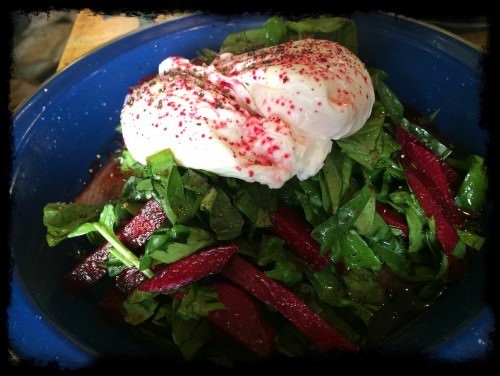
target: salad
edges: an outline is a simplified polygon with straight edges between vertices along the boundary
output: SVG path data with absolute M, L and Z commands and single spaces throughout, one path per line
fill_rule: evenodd
M 424 311 L 450 284 L 462 277 L 468 259 L 482 247 L 481 218 L 486 199 L 487 181 L 484 159 L 478 155 L 463 155 L 435 133 L 431 124 L 437 112 L 425 117 L 412 115 L 385 83 L 386 72 L 358 64 L 356 26 L 351 20 L 338 17 L 323 17 L 289 21 L 273 16 L 260 28 L 228 35 L 219 51 L 201 50 L 197 59 L 169 58 L 160 65 L 160 74 L 146 78 L 126 96 L 120 128 L 125 142 L 73 203 L 47 203 L 43 212 L 49 246 L 56 246 L 65 239 L 83 236 L 88 240 L 88 254 L 62 279 L 62 287 L 77 295 L 99 284 L 106 289 L 96 305 L 103 318 L 119 325 L 128 325 L 186 359 L 207 359 L 226 365 L 233 361 L 323 355 L 337 351 L 353 351 L 378 343 Z M 163 108 L 162 95 L 176 95 L 187 103 L 192 94 L 179 93 L 178 79 L 196 88 L 192 126 L 203 128 L 210 120 L 197 118 L 210 100 L 215 104 L 210 113 L 224 114 L 228 121 L 242 119 L 268 131 L 267 120 L 283 131 L 273 133 L 273 153 L 273 160 L 247 159 L 231 165 L 220 151 L 223 141 L 213 147 L 216 163 L 210 163 L 211 155 L 195 155 L 197 144 L 187 129 L 189 139 L 176 143 L 174 133 L 167 148 L 157 143 L 155 133 L 146 140 L 151 150 L 133 144 L 141 136 L 131 124 L 143 124 L 141 101 Z M 245 76 L 245 85 L 238 87 L 238 74 L 272 66 L 271 55 L 276 61 L 298 49 L 302 60 L 309 52 L 317 58 L 306 61 L 314 65 L 329 64 L 336 54 L 321 55 L 331 47 L 350 63 L 334 65 L 346 74 L 337 80 L 350 84 L 333 114 L 330 109 L 302 108 L 312 114 L 296 123 L 312 120 L 304 129 L 293 128 L 294 114 L 278 113 L 281 106 L 258 108 L 268 93 L 254 89 L 247 98 L 252 77 Z M 188 125 L 179 120 L 179 112 L 153 128 L 174 124 L 176 131 Z M 294 85 L 291 76 L 263 76 L 276 85 Z M 301 93 L 294 86 L 291 106 L 300 107 Z M 313 78 L 308 87 L 318 90 L 327 86 Z M 352 85 L 354 75 L 360 79 L 358 87 Z M 341 112 L 348 107 L 357 109 L 351 113 Z M 355 99 L 353 86 L 360 91 Z

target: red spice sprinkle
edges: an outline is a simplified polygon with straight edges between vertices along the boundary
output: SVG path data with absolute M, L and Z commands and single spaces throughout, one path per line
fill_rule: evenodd
M 179 121 L 178 126 L 181 127 L 183 126 L 183 122 L 181 121 Z

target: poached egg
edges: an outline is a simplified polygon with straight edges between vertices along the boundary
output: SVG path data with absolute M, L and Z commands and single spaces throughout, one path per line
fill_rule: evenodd
M 205 170 L 221 175 L 264 184 L 272 188 L 279 188 L 294 175 L 303 180 L 315 175 L 322 167 L 327 154 L 331 151 L 333 140 L 351 135 L 362 127 L 370 115 L 375 97 L 370 77 L 363 63 L 345 47 L 327 40 L 303 39 L 239 55 L 221 54 L 209 65 L 196 65 L 181 57 L 169 57 L 160 64 L 158 75 L 133 88 L 125 100 L 121 115 L 122 131 L 126 147 L 138 162 L 145 164 L 147 157 L 161 150 L 170 148 L 179 164 L 186 167 Z

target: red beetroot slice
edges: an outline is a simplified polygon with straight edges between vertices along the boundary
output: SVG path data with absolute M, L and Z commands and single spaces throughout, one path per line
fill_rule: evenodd
M 199 252 L 189 256 L 170 264 L 160 271 L 153 277 L 145 281 L 138 286 L 138 290 L 152 292 L 169 292 L 196 281 L 204 277 L 218 273 L 239 249 L 237 245 L 225 245 Z
M 230 280 L 253 295 L 260 300 L 274 308 L 286 317 L 293 325 L 316 345 L 319 350 L 326 352 L 334 348 L 344 350 L 355 351 L 356 347 L 339 332 L 328 324 L 320 315 L 315 312 L 291 291 L 278 282 L 271 279 L 263 272 L 239 256 L 234 256 L 223 270 L 223 274 Z
M 420 140 L 417 137 L 401 127 L 396 128 L 396 140 L 403 146 L 402 151 L 406 154 L 415 162 L 422 160 L 421 163 L 422 166 L 416 166 L 424 171 L 428 169 L 433 173 L 427 173 L 440 187 L 440 189 L 444 192 L 448 189 L 457 187 L 460 182 L 460 177 L 458 173 L 442 159 L 440 158 Z M 406 148 L 414 149 L 416 150 L 406 150 Z
M 132 267 L 124 269 L 116 278 L 115 285 L 117 288 L 125 293 L 129 293 L 147 279 L 147 278 L 139 269 Z
M 389 226 L 398 229 L 402 231 L 402 237 L 408 237 L 409 229 L 404 216 L 396 210 L 390 206 L 380 202 L 376 202 L 376 211 Z
M 154 199 L 150 199 L 140 210 L 117 234 L 120 241 L 129 249 L 135 250 L 142 246 L 147 241 L 154 231 L 160 227 L 167 219 L 166 215 L 160 205 Z M 62 279 L 61 284 L 65 289 L 77 294 L 101 278 L 107 273 L 107 268 L 98 265 L 107 260 L 109 253 L 109 243 L 105 243 L 92 253 L 80 263 L 74 267 L 75 268 Z
M 320 255 L 320 244 L 310 236 L 312 230 L 311 226 L 303 219 L 290 209 L 280 203 L 276 212 L 271 215 L 272 226 L 271 231 L 276 235 L 284 240 L 287 245 L 294 253 L 297 256 L 313 267 L 314 270 L 319 271 L 328 264 L 329 258 L 325 255 Z
M 212 285 L 217 292 L 219 301 L 224 304 L 225 308 L 210 313 L 207 318 L 210 323 L 243 345 L 259 358 L 268 358 L 275 353 L 275 342 L 276 332 L 264 315 L 257 302 L 248 294 L 240 288 L 227 282 L 217 282 Z
M 125 178 L 121 173 L 119 160 L 114 159 L 110 159 L 100 168 L 81 192 L 75 197 L 74 203 L 93 205 L 105 204 L 110 200 L 115 199 L 119 197 L 125 182 Z
M 107 321 L 118 324 L 123 324 L 124 322 L 123 316 L 120 309 L 128 294 L 117 287 L 113 286 L 106 290 L 100 299 L 98 304 L 98 308 L 97 312 L 101 318 Z
M 452 252 L 459 238 L 456 231 L 443 212 L 443 208 L 433 194 L 430 188 L 433 185 L 428 180 L 424 174 L 408 165 L 407 163 L 403 163 L 405 175 L 421 206 L 427 217 L 434 217 L 436 222 L 436 236 L 442 247 L 445 254 L 450 255 Z
M 436 195 L 443 203 L 447 207 L 446 213 L 448 217 L 454 225 L 460 225 L 463 221 L 462 216 L 452 197 L 449 183 L 441 166 L 444 161 L 440 160 L 433 152 L 423 147 L 413 143 L 407 143 L 403 145 L 402 150 L 406 157 L 410 159 L 418 170 L 427 176 L 437 190 L 438 191 Z

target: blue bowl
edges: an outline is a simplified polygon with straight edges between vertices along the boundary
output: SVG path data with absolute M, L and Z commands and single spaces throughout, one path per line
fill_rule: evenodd
M 104 155 L 115 149 L 121 107 L 127 90 L 143 77 L 156 72 L 158 64 L 169 55 L 194 57 L 196 51 L 204 47 L 217 49 L 226 35 L 243 29 L 259 27 L 267 17 L 251 15 L 232 17 L 196 15 L 151 27 L 126 36 L 86 56 L 50 80 L 15 113 L 13 132 L 15 144 L 11 185 L 12 202 L 11 233 L 11 250 L 14 262 L 11 304 L 8 311 L 11 350 L 21 358 L 31 358 L 43 363 L 54 361 L 65 367 L 89 366 L 99 355 L 156 354 L 159 350 L 138 340 L 127 330 L 109 325 L 96 318 L 93 297 L 76 298 L 59 288 L 59 280 L 75 263 L 74 252 L 48 248 L 45 243 L 45 231 L 42 222 L 42 209 L 47 202 L 72 200 L 89 178 L 89 169 L 98 154 Z M 480 51 L 450 35 L 411 20 L 378 13 L 356 14 L 352 15 L 358 26 L 361 58 L 370 66 L 381 68 L 389 73 L 388 83 L 400 98 L 425 115 L 440 108 L 436 121 L 441 131 L 466 151 L 485 155 L 487 133 L 479 127 L 481 79 L 479 69 Z M 401 348 L 423 352 L 437 358 L 457 360 L 484 356 L 493 322 L 493 315 L 484 300 L 484 254 L 489 251 L 486 246 L 472 261 L 463 281 L 449 288 L 434 306 L 413 323 L 381 345 L 385 352 Z

